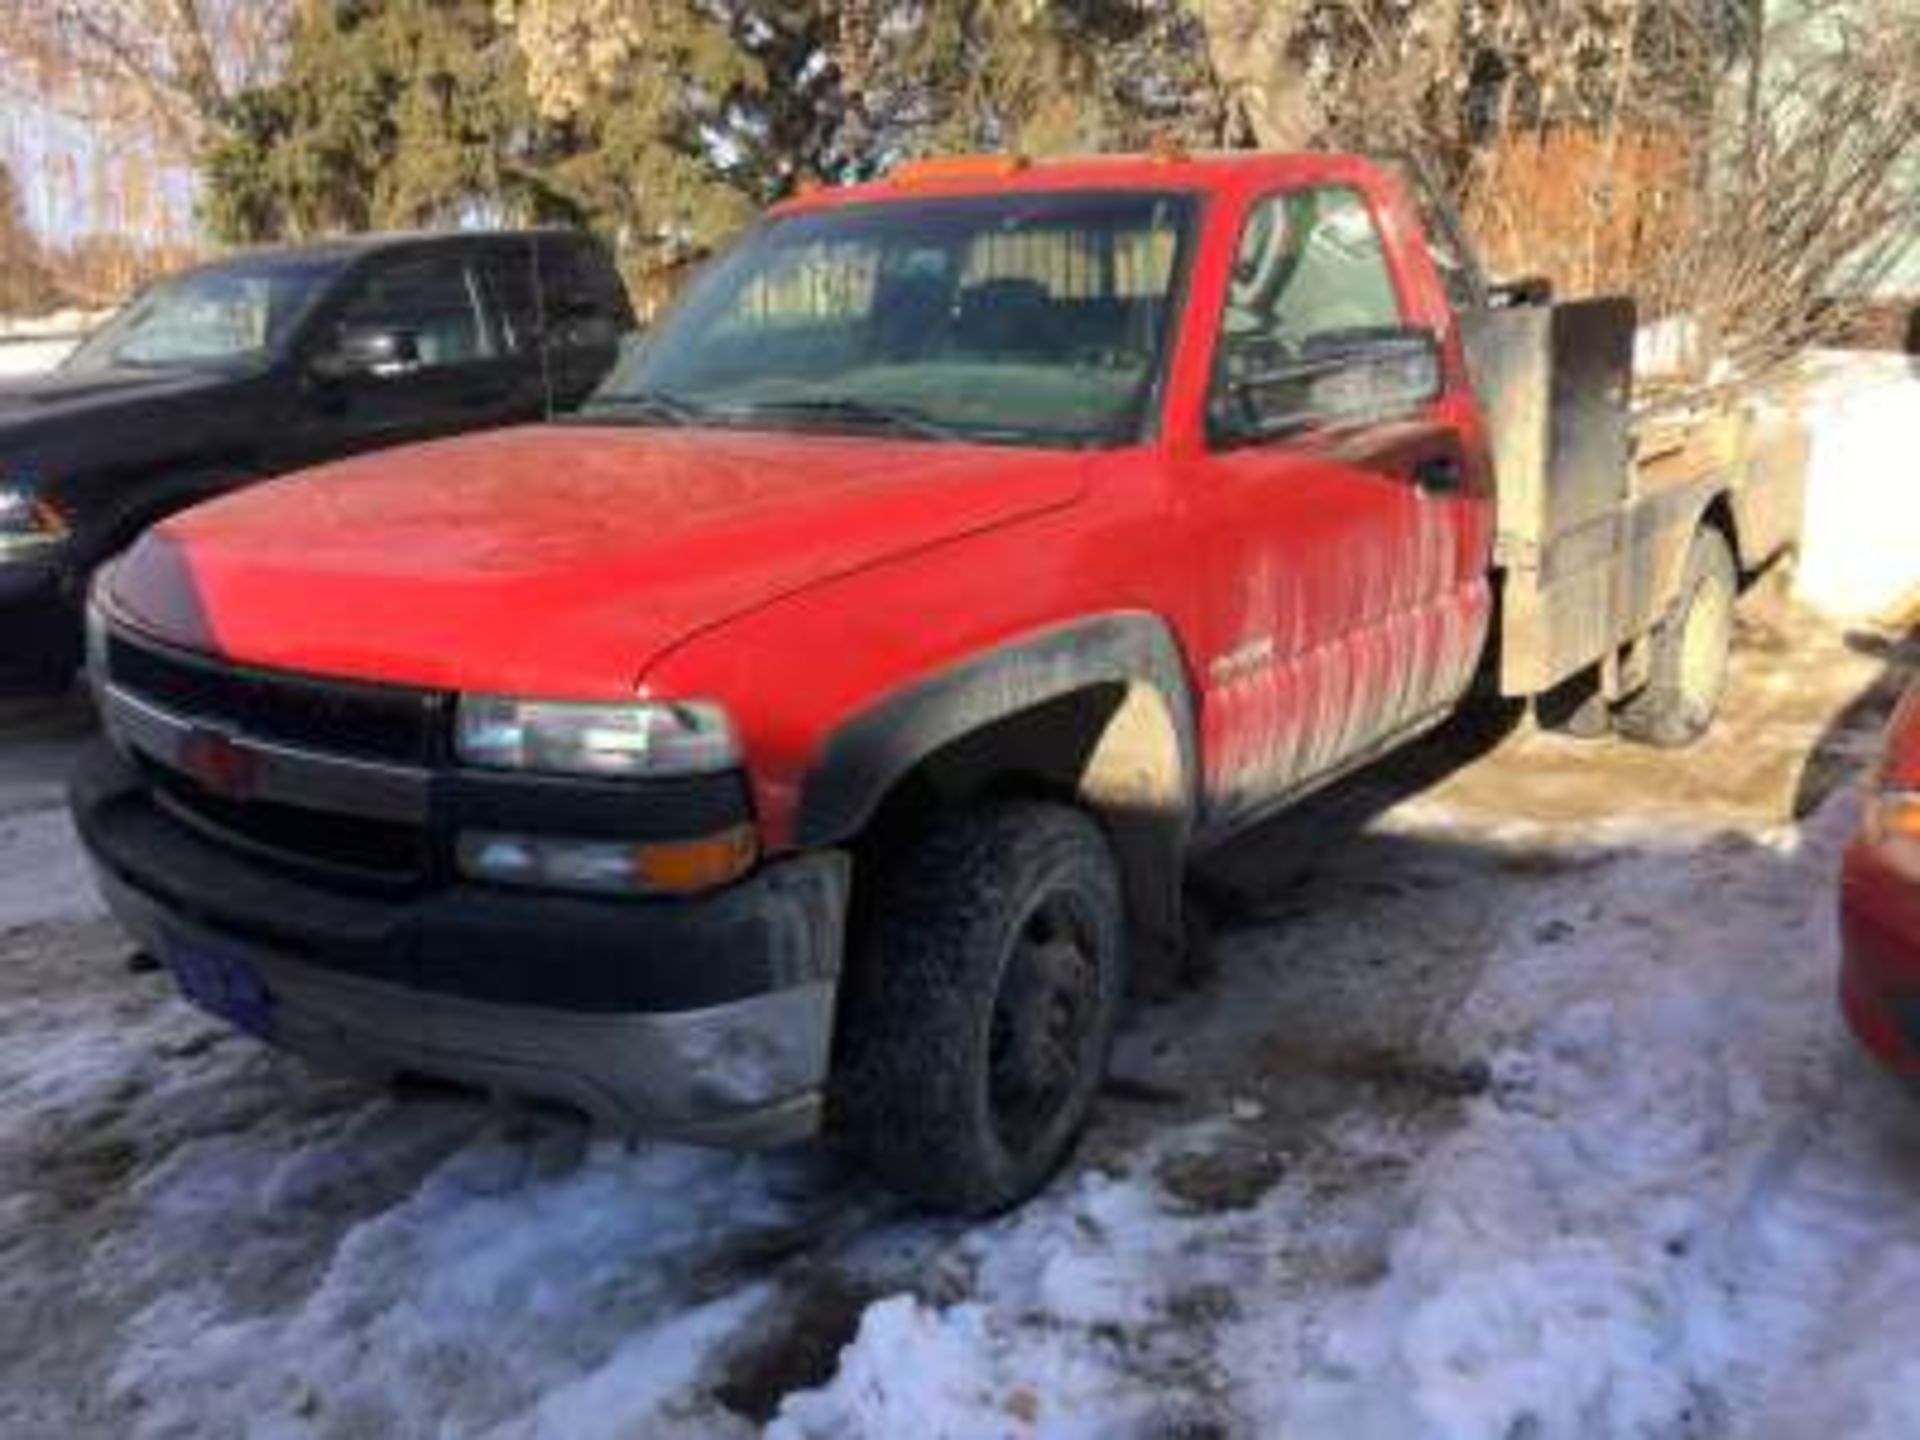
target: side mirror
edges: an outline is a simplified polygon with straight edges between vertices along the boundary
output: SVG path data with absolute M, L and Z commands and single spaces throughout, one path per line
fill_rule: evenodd
M 1553 303 L 1554 291 L 1552 281 L 1546 276 L 1529 276 L 1492 283 L 1487 287 L 1488 306 L 1493 309 L 1509 309 L 1546 306 Z
M 1371 424 L 1403 416 L 1437 399 L 1443 388 L 1443 365 L 1438 339 L 1432 332 L 1415 327 L 1384 327 L 1314 336 L 1298 356 L 1268 370 L 1234 379 L 1218 388 L 1209 426 L 1215 442 L 1229 444 L 1269 439 L 1310 426 Z
M 333 346 L 315 359 L 312 370 L 323 379 L 338 380 L 357 377 L 396 378 L 415 373 L 421 366 L 418 336 L 413 330 L 375 326 L 348 326 L 340 331 Z

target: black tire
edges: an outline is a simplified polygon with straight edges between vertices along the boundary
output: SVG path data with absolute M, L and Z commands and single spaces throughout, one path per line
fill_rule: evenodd
M 1118 870 L 1102 831 L 1088 816 L 1066 806 L 1016 800 L 964 812 L 940 822 L 882 875 L 843 1006 L 834 1119 L 850 1149 L 889 1187 L 929 1207 L 971 1214 L 988 1214 L 1015 1205 L 1040 1189 L 1063 1163 L 1084 1127 L 1102 1079 L 1125 984 L 1125 915 Z
M 1589 669 L 1536 696 L 1533 702 L 1533 712 L 1536 724 L 1544 731 L 1577 739 L 1602 739 L 1610 735 L 1614 729 L 1612 712 L 1602 692 L 1598 674 Z
M 1725 688 L 1739 580 L 1731 548 L 1721 530 L 1706 525 L 1696 533 L 1688 555 L 1678 595 L 1652 637 L 1651 675 L 1648 684 L 1618 707 L 1614 717 L 1620 733 L 1640 742 L 1671 749 L 1693 744 L 1710 729 Z

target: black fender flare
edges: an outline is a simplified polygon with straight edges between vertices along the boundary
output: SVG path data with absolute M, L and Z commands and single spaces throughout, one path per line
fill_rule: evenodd
M 1188 825 L 1196 812 L 1198 791 L 1197 746 L 1192 699 L 1180 652 L 1165 621 L 1149 612 L 1124 611 L 1099 614 L 1022 635 L 895 690 L 847 720 L 831 734 L 802 782 L 794 839 L 803 847 L 840 844 L 860 833 L 895 785 L 923 761 L 966 735 L 1071 693 L 1102 685 L 1145 686 L 1158 696 L 1172 725 L 1179 756 L 1181 803 Z
M 801 847 L 843 845 L 859 836 L 898 784 L 915 769 L 955 742 L 1055 700 L 1109 686 L 1119 695 L 1078 776 L 1078 799 L 1103 820 L 1120 866 L 1134 940 L 1134 969 L 1149 991 L 1165 991 L 1179 971 L 1186 948 L 1185 862 L 1198 818 L 1201 786 L 1193 698 L 1180 650 L 1166 622 L 1150 612 L 1106 612 L 1021 635 L 895 690 L 853 716 L 832 734 L 802 782 L 794 837 Z

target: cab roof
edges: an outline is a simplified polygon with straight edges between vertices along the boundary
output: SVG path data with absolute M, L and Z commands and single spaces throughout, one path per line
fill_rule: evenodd
M 235 262 L 255 263 L 281 261 L 291 265 L 344 265 L 367 258 L 402 251 L 473 245 L 537 238 L 594 242 L 590 232 L 563 226 L 488 229 L 394 230 L 331 236 L 302 242 L 239 246 L 186 267 L 188 271 L 214 269 Z
M 895 203 L 921 198 L 1063 191 L 1142 190 L 1210 193 L 1293 184 L 1372 180 L 1381 172 L 1363 156 L 1332 152 L 1166 151 L 1046 158 L 988 154 L 940 157 L 904 163 L 878 179 L 850 185 L 813 187 L 773 207 L 774 214 L 803 213 L 856 204 Z

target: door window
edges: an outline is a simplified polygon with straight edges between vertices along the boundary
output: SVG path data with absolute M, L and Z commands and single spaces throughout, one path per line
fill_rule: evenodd
M 625 327 L 628 304 L 618 276 L 595 248 L 581 241 L 544 241 L 541 277 L 554 345 L 563 348 L 601 348 L 615 345 Z
M 482 321 L 474 285 L 463 260 L 452 254 L 403 259 L 381 267 L 368 276 L 339 316 L 338 330 L 384 330 L 404 332 L 413 336 L 421 369 L 432 369 L 488 359 L 495 349 Z
M 481 256 L 480 265 L 495 322 L 500 346 L 510 355 L 530 354 L 537 348 L 541 324 L 539 297 L 535 288 L 530 242 L 524 245 L 489 247 Z
M 1250 214 L 1237 254 L 1227 305 L 1225 327 L 1230 363 L 1274 350 L 1295 358 L 1327 339 L 1400 325 L 1399 304 L 1377 230 L 1360 196 L 1348 189 L 1300 191 L 1264 201 Z
M 1406 336 L 1398 295 L 1374 220 L 1359 194 L 1343 187 L 1295 191 L 1260 202 L 1249 215 L 1238 247 L 1223 319 L 1215 376 L 1215 415 L 1230 415 L 1244 429 L 1255 433 L 1299 419 L 1311 409 L 1310 390 L 1325 383 L 1329 369 L 1349 356 L 1357 360 Z

